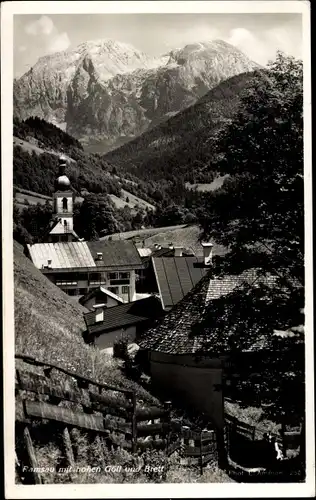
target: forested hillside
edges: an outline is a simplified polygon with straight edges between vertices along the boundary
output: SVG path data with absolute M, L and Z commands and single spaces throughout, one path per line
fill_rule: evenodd
M 204 96 L 193 106 L 174 116 L 167 121 L 143 134 L 134 140 L 105 155 L 105 160 L 115 165 L 120 172 L 129 172 L 143 179 L 151 178 L 155 180 L 164 179 L 171 181 L 175 179 L 192 182 L 212 182 L 217 175 L 214 166 L 214 145 L 217 135 L 217 131 L 229 123 L 238 108 L 241 95 L 253 79 L 254 73 L 244 73 L 222 82 Z

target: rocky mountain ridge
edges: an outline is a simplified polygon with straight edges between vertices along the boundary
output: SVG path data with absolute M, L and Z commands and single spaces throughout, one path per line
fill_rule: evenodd
M 155 58 L 150 57 L 127 44 L 106 39 L 97 41 L 85 42 L 74 49 L 42 57 L 32 68 L 19 79 L 14 81 L 14 114 L 22 120 L 32 116 L 39 116 L 65 130 L 95 151 L 108 151 L 130 140 L 193 104 L 202 96 L 222 81 L 235 75 L 255 69 L 258 65 L 247 58 L 240 50 L 221 40 L 192 44 Z

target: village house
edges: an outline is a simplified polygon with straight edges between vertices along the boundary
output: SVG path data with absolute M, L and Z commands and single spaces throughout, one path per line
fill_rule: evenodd
M 94 306 L 102 306 L 107 308 L 116 306 L 120 304 L 124 303 L 124 300 L 119 296 L 115 294 L 103 286 L 101 285 L 98 287 L 93 289 L 87 294 L 79 298 L 79 302 L 81 305 L 90 310 L 94 310 Z
M 127 341 L 127 343 L 138 342 L 144 332 L 153 325 L 154 322 L 164 314 L 159 298 L 152 296 L 147 298 L 123 304 L 108 308 L 101 304 L 96 304 L 93 311 L 84 314 L 87 330 L 84 335 L 84 338 L 87 343 L 92 344 L 102 350 L 113 346 L 116 341 L 123 340 Z
M 54 203 L 54 216 L 47 232 L 43 237 L 41 243 L 27 245 L 26 252 L 36 267 L 49 279 L 66 293 L 73 296 L 84 296 L 93 289 L 102 286 L 126 302 L 136 300 L 136 271 L 142 269 L 143 265 L 135 245 L 130 241 L 84 241 L 80 239 L 73 229 L 73 194 L 68 177 L 64 173 L 66 161 L 62 160 L 58 177 L 55 184 Z
M 178 303 L 199 281 L 205 275 L 206 270 L 202 265 L 205 259 L 209 257 L 213 251 L 213 245 L 208 246 L 205 242 L 202 245 L 203 256 L 195 256 L 193 250 L 182 246 L 174 246 L 171 242 L 168 247 L 162 247 L 157 244 L 152 248 L 140 247 L 138 251 L 144 265 L 144 269 L 140 271 L 142 277 L 138 285 L 139 289 L 146 291 L 156 292 L 159 294 L 164 310 L 168 311 Z
M 222 428 L 224 424 L 223 394 L 222 393 L 224 368 L 230 357 L 230 350 L 228 346 L 226 337 L 217 332 L 209 332 L 208 322 L 204 320 L 206 310 L 210 311 L 212 307 L 212 302 L 247 284 L 252 286 L 262 281 L 268 286 L 275 282 L 275 276 L 261 276 L 257 269 L 248 270 L 238 275 L 229 275 L 222 278 L 215 278 L 210 267 L 207 273 L 153 328 L 149 330 L 139 344 L 142 351 L 146 352 L 150 365 L 150 371 L 152 382 L 165 398 L 168 395 L 186 402 L 186 404 L 195 408 L 209 416 L 217 428 Z M 211 265 L 211 255 L 203 261 L 206 268 Z

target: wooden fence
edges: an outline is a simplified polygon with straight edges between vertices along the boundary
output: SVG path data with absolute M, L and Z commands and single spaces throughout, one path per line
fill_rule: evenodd
M 229 435 L 233 432 L 243 436 L 253 441 L 257 439 L 262 439 L 264 435 L 267 431 L 262 429 L 258 426 L 254 426 L 241 421 L 235 417 L 226 413 L 225 416 L 225 430 L 224 434 L 225 438 L 225 442 L 228 443 L 229 439 Z M 301 429 L 297 430 L 289 430 L 285 431 L 283 436 L 269 431 L 269 433 L 277 442 L 281 443 L 287 447 L 292 445 L 296 446 L 299 440 L 301 433 Z
M 105 384 L 78 375 L 59 366 L 38 361 L 28 356 L 16 355 L 16 359 L 22 360 L 22 368 L 16 368 L 16 392 L 22 400 L 23 411 L 18 420 L 23 423 L 23 438 L 28 462 L 33 472 L 32 483 L 41 484 L 45 481 L 39 472 L 30 430 L 34 421 L 50 421 L 62 426 L 62 440 L 65 458 L 68 466 L 74 466 L 74 457 L 71 438 L 71 428 L 77 428 L 96 433 L 98 437 L 105 437 L 107 442 L 112 446 L 124 448 L 135 454 L 150 448 L 164 451 L 167 457 L 178 451 L 182 457 L 191 458 L 190 464 L 198 464 L 202 475 L 204 466 L 217 455 L 217 443 L 215 431 L 192 430 L 182 425 L 181 421 L 171 418 L 171 402 L 166 402 L 162 407 L 154 406 L 143 408 L 138 404 L 135 392 Z M 35 366 L 43 372 L 40 373 L 24 370 L 24 363 Z M 100 445 L 100 457 L 104 455 Z M 15 461 L 19 463 L 18 456 Z M 29 393 L 33 394 L 32 400 Z

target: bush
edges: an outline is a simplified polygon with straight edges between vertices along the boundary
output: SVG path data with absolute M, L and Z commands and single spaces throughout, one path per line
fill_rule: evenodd
M 125 360 L 129 359 L 128 358 L 128 352 L 127 347 L 128 343 L 127 340 L 123 339 L 121 339 L 113 343 L 113 357 L 119 358 Z

